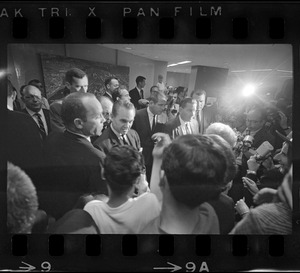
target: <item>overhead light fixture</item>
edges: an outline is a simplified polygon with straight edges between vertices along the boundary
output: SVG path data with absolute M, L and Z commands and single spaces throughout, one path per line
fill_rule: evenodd
M 171 64 L 166 67 L 170 67 L 178 65 L 179 64 Z
M 125 47 L 125 49 L 129 50 L 133 50 L 132 49 L 131 47 Z
M 189 63 L 191 63 L 191 61 L 181 61 L 183 62 L 178 62 L 177 65 Z
M 248 70 L 237 70 L 233 71 L 230 72 L 235 73 L 246 72 Z
M 292 73 L 292 71 L 282 70 L 276 70 L 279 72 Z
M 180 62 L 168 65 L 167 67 L 169 67 L 183 64 L 190 63 L 192 62 L 190 61 L 183 61 L 181 62 Z
M 273 69 L 257 69 L 253 70 L 249 70 L 252 72 L 266 72 L 273 71 Z

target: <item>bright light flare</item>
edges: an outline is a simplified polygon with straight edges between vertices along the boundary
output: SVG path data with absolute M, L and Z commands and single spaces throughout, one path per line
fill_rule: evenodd
M 243 91 L 243 95 L 247 97 L 248 97 L 254 94 L 255 90 L 256 90 L 255 86 L 251 84 L 247 84 L 244 88 Z

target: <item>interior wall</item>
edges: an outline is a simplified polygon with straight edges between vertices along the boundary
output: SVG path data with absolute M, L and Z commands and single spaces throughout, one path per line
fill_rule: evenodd
M 128 90 L 130 90 L 136 86 L 135 80 L 137 76 L 141 75 L 146 77 L 145 96 L 150 95 L 150 87 L 157 82 L 157 75 L 160 74 L 166 75 L 167 62 L 161 62 L 155 61 L 118 50 L 107 48 L 101 45 L 71 44 L 11 44 L 8 48 L 8 63 L 12 81 L 15 87 L 19 90 L 20 86 L 25 84 L 32 79 L 40 79 L 43 83 L 43 74 L 41 61 L 38 53 L 45 53 L 93 61 L 117 65 L 128 66 L 130 69 Z
M 190 74 L 186 73 L 170 72 L 169 70 L 167 73 L 167 85 L 170 86 L 176 87 L 181 86 L 188 88 L 189 86 L 189 84 Z

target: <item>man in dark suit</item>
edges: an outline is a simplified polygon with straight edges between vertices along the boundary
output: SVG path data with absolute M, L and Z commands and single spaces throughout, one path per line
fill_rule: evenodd
M 105 86 L 106 90 L 104 94 L 102 95 L 108 98 L 113 102 L 114 102 L 113 94 L 118 90 L 119 86 L 119 82 L 117 78 L 115 77 L 110 77 L 105 80 Z
M 65 132 L 53 132 L 47 137 L 45 145 L 45 155 L 47 160 L 48 172 L 42 185 L 39 185 L 43 195 L 39 200 L 41 207 L 49 214 L 56 218 L 60 217 L 69 210 L 73 208 L 81 195 L 92 193 L 102 193 L 107 194 L 106 185 L 102 179 L 101 174 L 101 167 L 105 154 L 97 149 L 91 143 L 89 138 L 93 135 L 100 135 L 103 125 L 104 120 L 102 107 L 100 103 L 93 94 L 89 93 L 76 92 L 67 96 L 62 103 L 61 115 L 66 128 Z
M 143 108 L 141 104 L 139 102 L 140 99 L 144 99 L 144 94 L 143 87 L 144 89 L 146 82 L 145 84 L 146 78 L 142 76 L 138 76 L 136 79 L 136 87 L 128 92 L 131 98 L 131 101 L 134 105 L 137 110 Z
M 22 101 L 23 101 L 25 105 L 25 109 L 21 110 L 26 114 L 30 115 L 35 122 L 39 130 L 41 136 L 43 140 L 44 140 L 51 130 L 50 118 L 50 114 L 48 109 L 42 109 L 42 98 L 41 91 L 36 87 L 32 85 L 27 85 L 24 89 L 22 95 Z
M 171 120 L 166 124 L 165 128 L 165 132 L 170 135 L 171 138 L 173 139 L 181 135 L 192 134 L 199 134 L 199 127 L 198 123 L 194 118 L 194 117 L 196 110 L 196 101 L 191 98 L 186 98 L 181 101 L 179 109 L 179 113 L 176 117 L 176 118 Z
M 100 150 L 102 150 L 106 155 L 111 149 L 111 148 L 117 145 L 129 145 L 133 147 L 138 151 L 141 151 L 140 139 L 136 131 L 131 129 L 132 124 L 134 120 L 135 114 L 135 110 L 134 105 L 130 102 L 126 100 L 119 100 L 114 103 L 112 111 L 111 123 L 105 131 L 94 141 L 93 145 Z
M 213 108 L 209 107 L 206 106 L 206 102 L 207 96 L 205 91 L 201 89 L 197 89 L 193 91 L 192 90 L 191 96 L 197 103 L 195 116 L 197 121 L 199 125 L 199 133 L 201 134 L 205 133 L 206 128 L 210 125 L 210 124 L 215 122 L 215 114 Z
M 62 102 L 63 98 L 69 94 L 75 92 L 81 92 L 86 93 L 88 89 L 88 78 L 85 72 L 77 68 L 72 68 L 66 72 L 65 79 L 65 89 L 64 96 L 59 98 L 59 99 L 54 101 L 50 106 L 50 119 L 53 132 L 54 131 L 59 132 L 63 132 L 65 129 L 61 116 L 61 112 Z
M 167 101 L 166 97 L 163 93 L 157 92 L 153 92 L 149 99 L 149 104 L 147 108 L 141 109 L 137 111 L 132 127 L 135 131 L 136 130 L 140 138 L 142 147 L 143 149 L 143 153 L 145 161 L 147 181 L 150 181 L 153 159 L 152 153 L 154 146 L 154 140 L 152 139 L 152 135 L 157 132 L 164 132 L 164 126 L 166 125 L 157 122 L 157 116 L 161 114 L 165 108 L 166 101 Z

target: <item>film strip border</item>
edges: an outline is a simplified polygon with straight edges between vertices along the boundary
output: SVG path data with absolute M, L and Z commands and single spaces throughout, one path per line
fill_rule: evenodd
M 295 87 L 299 86 L 299 61 L 300 3 L 295 2 L 243 4 L 231 3 L 197 3 L 193 2 L 179 3 L 91 3 L 87 4 L 32 3 L 29 8 L 24 3 L 0 3 L 1 34 L 6 43 L 24 42 L 37 43 L 103 43 L 107 42 L 126 43 L 231 43 L 239 44 L 250 43 L 289 43 L 295 45 L 293 51 Z M 182 270 L 187 271 L 206 271 L 205 263 L 209 271 L 230 270 L 244 270 L 252 268 L 264 268 L 268 265 L 274 268 L 299 269 L 300 237 L 295 231 L 292 236 L 182 236 L 164 235 L 160 236 L 110 235 L 84 235 L 80 236 L 70 235 L 19 235 L 7 236 L 2 242 L 0 257 L 4 264 L 11 265 L 26 258 L 24 269 L 49 271 L 49 265 L 58 270 L 105 269 L 124 271 L 136 269 L 140 271 L 163 270 L 168 267 L 168 271 Z M 294 217 L 294 227 L 299 227 L 299 220 Z M 18 264 L 13 268 L 20 268 Z M 34 269 L 30 268 L 32 262 Z
M 3 27 L 2 31 L 8 42 L 21 42 L 25 40 L 32 42 L 73 42 L 79 40 L 83 42 L 114 42 L 121 43 L 125 42 L 146 43 L 162 42 L 209 43 L 234 43 L 265 42 L 284 43 L 292 41 L 299 41 L 297 34 L 299 30 L 300 20 L 298 15 L 300 11 L 300 4 L 293 2 L 262 3 L 258 2 L 254 4 L 250 2 L 239 4 L 235 3 L 213 2 L 209 3 L 179 2 L 170 3 L 166 2 L 159 2 L 127 3 L 117 2 L 105 3 L 105 2 L 81 4 L 77 2 L 73 3 L 56 4 L 37 2 L 29 6 L 21 3 L 0 4 L 0 20 Z
M 291 269 L 299 269 L 300 262 L 296 263 L 295 260 L 299 260 L 300 246 L 299 237 L 274 235 L 270 236 L 248 236 L 244 235 L 226 236 L 211 236 L 207 235 L 189 236 L 160 235 L 155 236 L 149 235 L 138 236 L 134 235 L 108 235 L 104 236 L 98 235 L 60 235 L 38 236 L 14 235 L 11 239 L 10 253 L 13 257 L 14 263 L 23 261 L 39 270 L 47 266 L 52 266 L 52 270 L 69 270 L 82 271 L 108 268 L 113 271 L 126 271 L 130 270 L 149 271 L 167 269 L 172 272 L 179 270 L 189 272 L 209 271 L 246 270 L 262 268 Z

